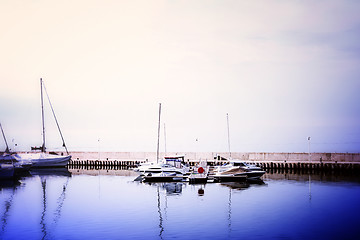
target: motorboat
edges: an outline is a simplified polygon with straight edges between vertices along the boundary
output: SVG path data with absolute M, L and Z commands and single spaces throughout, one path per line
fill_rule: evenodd
M 220 156 L 215 157 L 222 160 L 228 160 L 228 162 L 221 166 L 219 166 L 214 170 L 215 174 L 218 178 L 219 179 L 224 178 L 222 179 L 240 178 L 240 179 L 245 177 L 247 179 L 259 179 L 265 172 L 264 170 L 254 164 L 249 164 L 245 162 L 237 160 L 231 159 L 230 143 L 230 139 L 229 120 L 229 116 L 227 112 L 227 121 L 228 135 L 229 155 L 230 157 L 227 159 Z
M 159 173 L 148 173 L 143 176 L 143 182 L 179 182 L 186 181 L 187 178 L 188 177 L 182 174 L 178 174 L 174 172 L 161 172 Z
M 248 176 L 246 173 L 246 171 L 238 167 L 235 167 L 231 165 L 222 165 L 224 166 L 219 166 L 214 169 L 214 173 L 212 176 L 215 182 L 231 182 L 246 181 L 248 177 Z
M 214 174 L 214 178 L 222 179 L 226 179 L 230 180 L 234 178 L 235 179 L 239 178 L 239 181 L 241 178 L 250 179 L 258 179 L 266 173 L 266 172 L 259 167 L 255 165 L 240 161 L 234 160 L 232 160 L 227 163 L 221 166 L 216 167 L 214 171 L 215 175 Z

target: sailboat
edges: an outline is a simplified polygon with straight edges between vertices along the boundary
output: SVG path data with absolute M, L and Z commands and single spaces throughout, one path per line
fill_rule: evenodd
M 68 163 L 71 158 L 68 151 L 61 131 L 57 120 L 55 114 L 54 110 L 51 103 L 44 84 L 42 78 L 40 78 L 41 96 L 42 121 L 42 127 L 43 143 L 41 147 L 32 148 L 32 150 L 40 150 L 40 152 L 28 153 L 17 154 L 22 161 L 28 162 L 32 164 L 32 168 L 53 167 L 65 167 Z M 58 155 L 54 153 L 46 153 L 45 139 L 45 131 L 44 114 L 43 93 L 43 89 L 44 89 L 48 99 L 56 123 L 61 137 L 63 142 L 63 146 L 66 151 L 66 156 Z
M 170 156 L 166 157 L 159 163 L 159 148 L 160 130 L 161 108 L 161 102 L 159 105 L 159 111 L 158 132 L 157 145 L 156 162 L 145 163 L 141 165 L 134 169 L 134 171 L 140 174 L 141 178 L 135 178 L 148 182 L 166 182 L 181 181 L 185 180 L 187 176 L 186 176 L 189 172 L 189 168 L 182 165 L 185 156 L 174 156 L 170 157 Z
M 31 167 L 32 163 L 24 163 L 16 153 L 14 153 L 10 152 L 10 150 L 1 124 L 0 123 L 0 128 L 6 145 L 6 149 L 5 150 L 0 156 L 0 178 L 5 178 L 14 177 L 14 176 L 27 171 Z

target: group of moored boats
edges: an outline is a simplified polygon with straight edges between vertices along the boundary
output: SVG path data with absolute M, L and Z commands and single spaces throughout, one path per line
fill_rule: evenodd
M 184 156 L 170 156 L 164 158 L 163 161 L 155 163 L 146 163 L 142 164 L 135 169 L 139 174 L 137 180 L 151 182 L 163 182 L 188 181 L 192 183 L 221 182 L 238 181 L 243 181 L 251 179 L 259 179 L 265 172 L 258 166 L 235 160 L 230 160 L 224 165 L 212 167 L 208 166 L 206 162 L 200 162 L 196 167 L 191 167 L 185 164 L 184 160 Z M 29 153 L 11 153 L 8 146 L 4 132 L 0 123 L 0 126 L 4 140 L 6 144 L 6 150 L 0 154 L 0 179 L 8 178 L 12 178 L 33 168 L 56 167 L 66 167 L 71 157 L 68 152 L 61 132 L 48 95 L 48 99 L 63 142 L 67 154 L 66 156 L 54 154 L 46 153 L 45 140 L 45 132 L 43 98 L 43 89 L 46 89 L 41 78 L 40 78 L 41 92 L 42 126 L 43 145 L 33 149 L 41 151 Z M 159 114 L 159 127 L 160 123 L 161 104 L 160 103 Z
M 256 165 L 237 160 L 228 160 L 227 163 L 220 166 L 207 166 L 206 161 L 201 162 L 197 165 L 193 167 L 188 166 L 184 161 L 184 156 L 175 156 L 171 157 L 165 157 L 161 162 L 155 163 L 156 162 L 142 164 L 133 170 L 139 173 L 139 175 L 135 180 L 147 182 L 168 182 L 187 181 L 191 183 L 221 182 L 228 182 L 252 180 L 259 180 L 265 173 L 265 171 Z

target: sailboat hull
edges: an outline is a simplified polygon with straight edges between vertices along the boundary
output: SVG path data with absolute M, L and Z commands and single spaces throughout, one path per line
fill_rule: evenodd
M 63 156 L 48 154 L 43 153 L 39 153 L 37 154 L 19 154 L 20 158 L 25 162 L 31 163 L 33 165 L 30 167 L 35 168 L 56 167 L 63 167 L 67 166 L 68 163 L 71 158 L 71 156 Z

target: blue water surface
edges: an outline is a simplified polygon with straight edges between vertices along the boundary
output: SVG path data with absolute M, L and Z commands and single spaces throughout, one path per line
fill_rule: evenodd
M 15 182 L 0 182 L 0 239 L 137 239 L 360 239 L 360 184 L 358 180 L 331 178 L 324 181 L 320 176 L 275 174 L 267 174 L 263 176 L 263 182 L 249 183 L 212 183 L 196 185 L 185 183 L 156 183 L 150 184 L 133 181 L 135 177 L 131 171 L 113 170 L 109 172 L 66 170 L 66 172 L 56 172 L 34 173 Z

